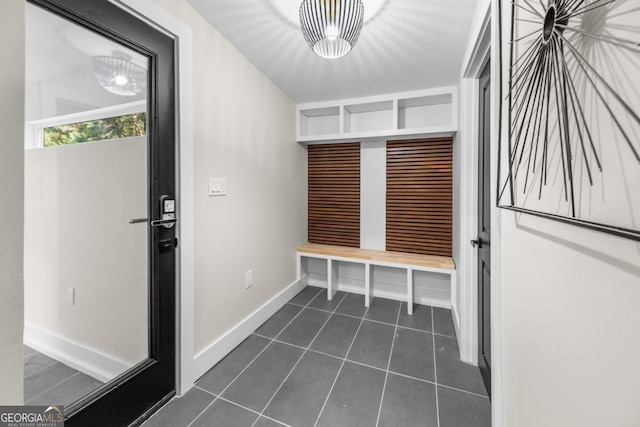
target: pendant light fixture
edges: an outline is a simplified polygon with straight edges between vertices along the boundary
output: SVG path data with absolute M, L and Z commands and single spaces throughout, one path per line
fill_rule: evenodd
M 357 41 L 363 25 L 364 7 L 361 0 L 303 0 L 299 10 L 300 23 L 304 37 L 314 53 L 323 58 L 332 59 L 340 58 L 350 52 Z
M 128 96 L 134 96 L 140 93 L 146 85 L 147 74 L 146 69 L 132 62 L 130 56 L 122 52 L 117 51 L 111 56 L 97 56 L 93 57 L 94 73 L 99 85 L 106 90 L 117 95 Z

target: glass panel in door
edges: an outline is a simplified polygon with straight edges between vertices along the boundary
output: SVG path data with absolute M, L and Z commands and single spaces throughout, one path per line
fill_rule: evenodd
M 68 405 L 97 389 L 149 357 L 149 269 L 147 100 L 148 58 L 116 42 L 32 4 L 27 4 L 26 44 L 25 211 L 25 390 L 25 404 Z

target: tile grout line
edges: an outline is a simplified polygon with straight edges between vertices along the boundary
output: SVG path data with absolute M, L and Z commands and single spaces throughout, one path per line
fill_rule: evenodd
M 434 370 L 435 390 L 436 406 L 437 426 L 440 427 L 440 422 L 438 390 L 437 362 L 436 357 L 437 357 L 436 353 L 435 334 L 432 334 L 433 355 L 434 363 Z M 432 307 L 431 312 L 432 329 L 435 330 L 435 326 L 433 309 Z
M 316 427 L 319 421 L 334 388 L 336 383 L 347 360 L 346 358 L 349 354 L 364 321 L 364 318 L 368 312 L 370 308 L 366 308 L 357 330 L 356 331 L 348 349 L 346 353 L 345 358 L 342 362 L 337 374 L 327 395 L 320 411 L 314 424 L 314 427 Z
M 317 350 L 309 347 L 308 351 L 336 359 L 340 361 L 347 361 L 351 363 L 379 371 L 386 372 L 385 369 L 375 366 L 369 365 L 365 363 L 349 359 L 345 357 L 338 356 Z M 436 382 L 395 371 L 389 369 L 389 373 L 409 379 L 429 384 L 436 385 Z M 438 385 L 452 390 L 488 399 L 488 396 L 467 390 L 440 383 Z M 298 348 L 304 350 L 305 347 L 298 346 L 284 341 L 276 340 L 258 334 L 254 334 L 260 337 L 274 341 L 278 343 Z M 424 334 L 433 334 L 429 332 L 418 330 L 414 330 Z
M 306 348 L 288 343 L 282 342 L 284 344 L 292 345 L 296 347 L 300 348 L 304 350 L 302 354 L 291 369 L 280 385 L 277 389 L 273 394 L 270 399 L 262 410 L 259 416 L 265 416 L 264 413 L 284 384 L 301 361 L 305 354 L 310 351 L 310 348 L 335 312 L 328 312 L 332 314 L 330 314 L 327 318 L 314 337 L 310 342 Z M 308 306 L 322 293 L 321 291 L 313 298 L 312 298 L 305 308 L 312 308 Z M 346 293 L 340 301 L 336 306 L 336 309 L 342 302 L 346 298 Z M 253 427 L 260 417 L 251 425 Z M 280 342 L 274 338 L 273 341 Z M 276 337 L 280 335 L 278 334 Z
M 323 311 L 329 313 L 335 313 L 337 309 L 349 293 L 344 292 L 344 294 L 336 306 L 333 310 L 328 310 L 320 308 L 318 308 L 310 306 L 311 303 L 317 298 L 321 296 L 322 294 L 322 290 L 321 288 L 321 292 L 316 295 L 310 302 L 306 307 L 314 310 Z M 329 301 L 334 301 L 332 300 L 326 300 Z M 295 306 L 295 303 L 291 303 L 294 304 Z
M 263 337 L 271 341 L 252 359 L 233 379 L 220 393 L 218 396 L 208 391 L 206 391 L 216 396 L 214 400 L 197 415 L 186 427 L 190 427 L 212 404 L 219 398 L 221 398 L 222 395 L 253 363 L 259 356 L 263 354 L 266 350 L 276 340 L 268 337 Z M 288 323 L 283 328 L 277 336 L 279 336 L 282 331 L 303 311 L 301 309 L 292 320 Z M 197 383 L 193 386 L 200 388 Z
M 389 374 L 390 365 L 393 353 L 394 346 L 398 328 L 398 324 L 402 308 L 402 304 L 400 302 L 398 309 L 398 311 L 394 333 L 387 366 L 385 373 L 385 378 L 381 396 L 380 401 L 379 408 L 376 421 L 376 427 L 379 425 L 382 407 L 383 405 L 385 392 Z
M 217 399 L 223 399 L 222 395 L 253 363 L 259 356 L 263 354 L 266 349 L 275 341 L 276 343 L 275 338 L 263 337 L 270 340 L 270 342 L 248 363 L 233 379 L 208 406 L 197 415 L 187 426 L 188 427 L 192 426 L 195 421 L 207 410 L 214 404 Z M 299 316 L 303 309 L 301 309 L 292 319 L 290 322 L 288 322 L 276 336 L 276 337 L 280 335 L 293 321 Z M 312 297 L 307 305 L 319 294 L 319 293 Z M 193 386 L 200 388 L 196 385 Z
M 248 369 L 259 356 L 263 354 L 266 349 L 275 341 L 275 338 L 264 337 L 269 339 L 270 341 L 232 380 L 209 405 L 194 418 L 191 423 L 186 426 L 189 427 L 219 398 L 221 398 L 222 394 Z M 282 331 L 291 324 L 291 322 L 297 318 L 303 310 L 300 310 L 287 325 L 285 325 L 281 331 L 275 337 L 279 336 Z M 309 301 L 311 302 L 315 297 L 315 296 Z
M 488 395 L 483 395 L 478 393 L 465 390 L 450 386 L 443 384 L 438 384 L 439 387 L 443 387 L 452 390 L 460 392 L 474 396 L 480 397 L 485 399 L 489 399 Z
M 297 319 L 304 310 L 304 309 L 309 308 L 309 304 L 317 297 L 320 292 L 317 293 L 311 298 L 308 303 L 304 306 L 297 304 L 293 304 L 302 307 L 302 309 L 284 326 L 277 335 L 272 338 L 274 340 L 278 338 L 293 322 L 293 321 Z
M 80 371 L 75 371 L 77 372 L 70 376 L 50 387 L 42 391 L 36 395 L 27 400 L 25 403 L 27 403 L 33 400 L 47 392 L 59 386 L 68 381 L 74 377 L 80 374 Z M 60 362 L 55 362 L 58 363 Z
M 395 325 L 366 318 L 370 308 L 366 309 L 362 317 L 336 312 L 350 293 L 346 291 L 340 301 L 332 311 L 309 306 L 322 294 L 322 288 L 317 292 L 306 305 L 288 302 L 287 304 L 303 307 L 280 331 L 274 338 L 262 335 L 254 331 L 252 334 L 270 341 L 218 395 L 195 385 L 195 387 L 213 396 L 214 400 L 189 423 L 188 427 L 192 426 L 202 414 L 206 411 L 219 399 L 259 415 L 252 425 L 253 426 L 262 418 L 287 426 L 287 424 L 274 418 L 269 417 L 263 414 L 307 352 L 312 352 L 336 359 L 342 362 L 315 422 L 314 427 L 318 424 L 345 364 L 348 361 L 355 364 L 385 372 L 385 380 L 382 392 L 376 425 L 379 423 L 389 372 L 408 378 L 427 383 L 434 384 L 436 392 L 437 425 L 440 426 L 438 394 L 437 366 L 435 340 L 435 335 L 451 338 L 452 337 L 434 332 L 435 327 L 433 307 L 429 306 L 433 331 L 428 331 L 399 325 L 399 320 L 402 313 L 402 302 L 399 302 L 399 308 Z M 304 350 L 303 352 L 266 405 L 259 413 L 221 396 L 255 361 L 274 342 L 298 348 Z M 395 339 L 399 328 L 432 334 L 432 338 L 434 358 L 434 382 L 391 371 L 390 364 L 395 344 Z M 347 359 L 350 352 L 365 320 L 380 324 L 394 326 L 394 335 L 390 352 L 387 368 L 383 369 Z M 360 322 L 344 357 L 337 356 L 312 349 L 311 347 L 334 314 L 359 319 Z M 292 344 L 278 339 L 286 328 L 294 322 L 306 308 L 323 312 L 330 314 L 307 347 Z M 481 397 L 488 398 L 486 396 L 449 386 L 442 385 L 446 388 Z
M 398 323 L 397 327 L 403 329 L 407 329 L 415 331 L 432 333 L 433 334 L 444 337 L 456 339 L 456 337 L 451 335 L 433 331 L 434 328 L 431 330 L 420 329 L 408 326 L 400 325 Z M 299 304 L 291 303 L 286 303 L 297 306 L 308 308 L 314 310 L 337 314 L 343 316 L 357 319 L 361 319 L 361 317 L 335 311 L 331 311 L 317 308 L 309 306 L 303 306 Z M 377 320 L 369 319 L 365 319 L 365 320 L 373 322 L 380 324 L 392 326 L 396 326 L 394 324 Z M 431 309 L 434 307 L 426 305 L 422 306 Z M 440 308 L 439 306 L 435 308 Z
M 332 315 L 333 314 L 329 315 L 312 340 L 311 340 L 306 348 L 299 346 L 294 346 L 305 349 L 294 365 L 283 380 L 279 386 L 275 391 L 267 403 L 263 408 L 259 415 L 262 416 L 264 412 L 273 400 L 284 384 L 298 365 L 313 343 L 319 335 L 328 322 Z M 307 306 L 320 295 L 320 292 L 313 297 Z M 259 416 L 252 425 L 252 427 L 256 425 L 254 424 L 259 420 Z M 338 306 L 342 303 L 342 299 L 338 305 Z
M 279 424 L 283 425 L 287 427 L 291 427 L 291 426 L 274 418 L 264 415 L 252 409 L 242 405 L 238 403 L 228 399 L 221 396 L 216 395 L 213 393 L 197 386 L 194 387 L 202 391 L 212 395 L 217 398 L 213 400 L 220 400 L 228 403 L 258 415 L 258 417 L 254 423 L 258 421 L 262 417 L 266 418 Z
M 309 348 L 308 351 L 336 359 L 342 361 L 348 361 L 355 364 L 376 370 L 380 371 L 385 372 L 385 369 L 378 367 L 366 364 L 362 362 L 357 361 L 348 359 L 346 357 L 342 357 L 327 353 L 311 348 Z M 293 344 L 283 341 L 277 340 L 272 341 L 304 350 L 307 348 Z
M 206 406 L 186 427 L 191 427 L 201 415 L 205 412 L 218 400 L 218 396 L 216 396 L 209 405 Z M 198 386 L 193 386 L 196 387 Z
M 57 363 L 61 363 L 63 366 L 62 362 L 56 361 L 58 360 L 53 360 L 53 362 L 49 363 L 49 364 L 42 367 L 24 377 L 23 380 L 26 380 L 36 375 L 40 372 L 52 366 Z
M 197 384 L 193 386 L 212 394 L 212 395 L 216 396 L 211 403 L 198 414 L 186 427 L 190 427 L 199 418 L 212 405 L 219 399 L 226 400 L 221 395 L 232 385 L 256 360 L 261 354 L 265 352 L 268 347 L 275 342 L 280 342 L 273 338 L 267 337 L 260 335 L 259 336 L 268 339 L 270 342 L 266 345 L 264 347 L 240 372 L 231 381 L 220 393 L 219 396 L 213 393 L 200 387 Z M 304 309 L 304 307 L 302 311 L 301 309 L 280 331 L 276 336 L 276 338 L 297 318 Z M 307 306 L 314 300 L 316 296 L 318 296 L 319 292 L 308 302 Z M 254 335 L 257 335 L 255 331 L 254 331 Z M 260 417 L 257 418 L 260 419 Z
M 38 351 L 34 349 L 32 349 L 32 351 L 30 353 L 26 354 L 24 354 L 24 349 L 23 352 L 23 359 L 28 357 L 37 353 L 39 353 Z M 42 353 L 40 353 L 40 354 L 44 354 Z

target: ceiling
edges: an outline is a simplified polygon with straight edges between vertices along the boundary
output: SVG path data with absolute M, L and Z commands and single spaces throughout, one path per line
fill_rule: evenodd
M 477 0 L 386 0 L 380 12 L 367 22 L 354 49 L 345 57 L 334 60 L 323 59 L 315 55 L 304 40 L 299 27 L 287 20 L 273 2 L 283 0 L 187 0 L 197 10 L 259 69 L 297 103 L 349 98 L 453 85 L 458 83 L 464 53 Z M 366 9 L 368 0 L 362 0 Z M 295 8 L 295 1 L 289 0 Z

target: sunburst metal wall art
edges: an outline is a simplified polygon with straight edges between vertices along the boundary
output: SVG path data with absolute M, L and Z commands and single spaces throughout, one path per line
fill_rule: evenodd
M 640 0 L 513 0 L 502 12 L 510 13 L 503 22 L 503 56 L 508 62 L 508 68 L 503 69 L 504 87 L 503 129 L 501 146 L 498 197 L 499 206 L 589 227 L 640 240 Z

